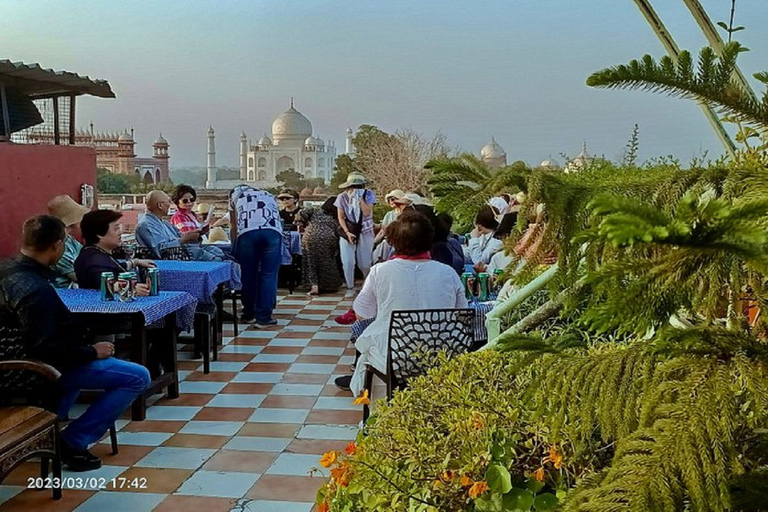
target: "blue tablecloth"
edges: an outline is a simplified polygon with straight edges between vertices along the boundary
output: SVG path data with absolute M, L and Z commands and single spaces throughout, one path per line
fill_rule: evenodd
M 219 284 L 226 283 L 230 289 L 236 290 L 241 288 L 240 273 L 240 266 L 232 261 L 218 262 L 210 262 L 163 260 L 154 261 L 159 269 L 159 289 L 165 291 L 175 291 L 186 292 L 193 296 L 200 304 L 210 304 L 214 293 Z
M 56 289 L 59 296 L 72 313 L 82 313 L 126 314 L 141 312 L 145 319 L 145 325 L 159 324 L 167 315 L 176 312 L 176 318 L 177 326 L 183 330 L 188 331 L 192 328 L 197 300 L 188 293 L 172 291 L 162 291 L 158 296 L 146 297 L 138 297 L 131 302 L 105 301 L 100 301 L 100 291 L 83 289 Z

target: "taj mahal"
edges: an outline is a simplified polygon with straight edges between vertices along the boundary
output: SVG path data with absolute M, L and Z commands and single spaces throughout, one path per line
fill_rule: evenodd
M 272 123 L 271 138 L 265 134 L 253 145 L 249 140 L 247 134 L 243 132 L 240 139 L 240 175 L 238 180 L 218 180 L 215 158 L 215 132 L 212 126 L 207 132 L 208 148 L 206 189 L 230 189 L 244 182 L 259 189 L 279 187 L 282 183 L 275 178 L 283 171 L 294 170 L 304 175 L 305 178 L 321 178 L 327 182 L 331 180 L 336 158 L 336 147 L 333 141 L 326 142 L 313 135 L 313 128 L 311 122 L 295 108 L 291 99 L 290 108 L 278 116 Z M 352 131 L 347 129 L 347 153 L 351 152 Z

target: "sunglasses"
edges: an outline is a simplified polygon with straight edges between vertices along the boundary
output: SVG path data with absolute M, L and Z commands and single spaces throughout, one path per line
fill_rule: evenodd
M 185 199 L 181 199 L 181 203 L 188 204 L 196 202 L 196 199 L 192 199 L 184 198 Z
M 276 198 L 281 201 L 285 201 L 293 199 L 295 199 L 291 196 L 285 196 L 281 197 Z

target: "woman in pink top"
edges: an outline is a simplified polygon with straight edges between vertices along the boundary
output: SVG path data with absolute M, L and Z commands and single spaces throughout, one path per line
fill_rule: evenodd
M 196 199 L 196 192 L 190 185 L 180 184 L 176 188 L 171 199 L 177 207 L 177 212 L 171 217 L 170 221 L 182 234 L 200 229 L 203 225 L 199 220 L 193 209 Z

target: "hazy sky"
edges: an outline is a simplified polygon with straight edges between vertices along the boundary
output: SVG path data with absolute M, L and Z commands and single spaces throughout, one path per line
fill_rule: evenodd
M 282 0 L 260 1 L 130 0 L 0 0 L 0 57 L 109 80 L 118 99 L 80 98 L 78 126 L 94 121 L 97 131 L 135 127 L 139 156 L 151 155 L 151 143 L 161 131 L 170 144 L 171 167 L 205 164 L 207 126 L 217 129 L 217 164 L 237 167 L 239 133 L 244 131 L 256 142 L 295 96 L 295 107 L 311 120 L 317 137 L 335 141 L 340 154 L 344 149 L 345 128 L 371 123 L 386 131 L 408 127 L 429 135 L 442 130 L 452 145 L 476 153 L 493 136 L 507 150 L 509 161 L 520 159 L 534 165 L 550 155 L 562 163 L 561 153 L 576 155 L 585 139 L 590 152 L 616 159 L 621 155 L 634 123 L 639 123 L 641 158 L 672 154 L 687 162 L 692 156 L 721 154 L 722 147 L 695 103 L 642 92 L 590 89 L 584 83 L 591 72 L 650 53 L 660 57 L 664 50 L 632 0 L 520 0 L 455 2 L 431 0 Z M 768 68 L 768 1 L 737 0 L 736 23 L 748 26 L 738 38 L 753 50 L 739 58 L 745 75 Z M 696 51 L 707 43 L 681 0 L 654 0 L 654 5 L 680 46 Z M 728 19 L 731 0 L 701 0 L 714 21 Z

